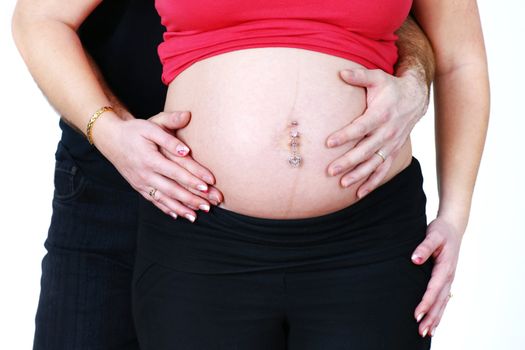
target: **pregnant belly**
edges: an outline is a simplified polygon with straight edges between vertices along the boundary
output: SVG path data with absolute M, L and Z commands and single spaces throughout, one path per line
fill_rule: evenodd
M 216 178 L 216 187 L 224 194 L 224 201 L 220 204 L 222 208 L 252 216 L 270 218 L 301 218 L 323 215 L 343 208 L 357 201 L 356 192 L 362 181 L 344 189 L 340 184 L 341 176 L 328 176 L 328 164 L 351 149 L 345 145 L 331 149 L 326 147 L 326 137 L 362 114 L 366 106 L 364 89 L 345 84 L 339 77 L 339 70 L 360 65 L 345 59 L 317 52 L 293 48 L 281 48 L 271 47 L 240 50 L 217 55 L 195 63 L 179 75 L 169 86 L 165 111 L 189 110 L 192 114 L 190 124 L 177 132 L 177 136 L 191 148 L 193 158 L 211 171 Z M 409 164 L 411 157 L 410 141 L 406 141 L 383 182 L 391 178 Z M 301 157 L 299 165 L 294 167 L 289 158 L 295 155 Z M 295 138 L 289 134 L 294 131 L 299 132 Z

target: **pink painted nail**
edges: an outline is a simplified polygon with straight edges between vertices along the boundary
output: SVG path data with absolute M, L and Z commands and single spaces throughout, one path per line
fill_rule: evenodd
M 208 186 L 204 184 L 199 184 L 198 186 L 197 184 L 197 189 L 200 191 L 207 193 L 208 191 Z
M 176 147 L 176 151 L 178 155 L 183 156 L 184 156 L 189 153 L 189 148 L 184 145 L 180 144 L 179 143 Z

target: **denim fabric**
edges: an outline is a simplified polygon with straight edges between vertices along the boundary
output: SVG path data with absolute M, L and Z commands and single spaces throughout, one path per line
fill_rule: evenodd
M 138 349 L 131 313 L 131 283 L 136 241 L 138 194 L 131 191 L 124 191 L 92 182 L 83 174 L 63 144 L 59 142 L 56 154 L 56 163 L 54 179 L 55 187 L 53 202 L 53 214 L 45 245 L 47 253 L 42 262 L 41 294 L 36 317 L 36 329 L 34 343 L 34 350 L 101 350 L 116 349 L 129 350 Z

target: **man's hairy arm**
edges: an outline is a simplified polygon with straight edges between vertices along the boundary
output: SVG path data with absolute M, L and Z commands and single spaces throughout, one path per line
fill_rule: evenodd
M 362 115 L 343 128 L 330 135 L 327 140 L 327 147 L 337 147 L 343 145 L 351 150 L 328 165 L 328 173 L 333 176 L 342 174 L 340 184 L 345 187 L 366 179 L 359 187 L 357 194 L 360 198 L 375 189 L 385 177 L 398 153 L 407 140 L 414 126 L 426 112 L 428 107 L 430 86 L 434 76 L 434 55 L 429 40 L 412 17 L 408 17 L 402 26 L 396 33 L 400 39 L 397 41 L 399 58 L 395 67 L 395 77 L 379 69 L 348 69 L 341 71 L 341 78 L 349 84 L 366 88 L 367 108 Z
M 395 66 L 395 75 L 399 77 L 405 74 L 415 74 L 421 81 L 425 81 L 428 88 L 430 91 L 430 86 L 434 78 L 435 70 L 435 60 L 433 50 L 430 42 L 420 27 L 412 16 L 408 16 L 406 20 L 396 33 L 399 38 L 396 44 L 398 48 L 399 59 Z

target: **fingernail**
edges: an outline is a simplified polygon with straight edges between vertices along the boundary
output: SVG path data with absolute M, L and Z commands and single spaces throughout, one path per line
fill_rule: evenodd
M 435 327 L 431 330 L 430 335 L 433 337 L 435 335 L 436 327 Z
M 185 214 L 185 216 L 184 214 L 185 218 L 192 222 L 194 222 L 196 218 L 194 218 L 196 217 L 190 214 Z
M 213 182 L 213 178 L 212 177 L 208 175 L 205 175 L 202 177 L 204 181 L 210 184 L 214 183 Z
M 181 113 L 180 112 L 180 116 L 181 118 L 185 118 L 189 116 L 189 112 L 185 111 Z
M 425 313 L 423 312 L 421 312 L 417 317 L 416 319 L 418 323 L 419 322 L 420 322 L 423 317 Z
M 416 254 L 413 254 L 411 257 L 412 261 L 417 262 L 415 263 L 420 263 L 422 259 L 421 257 Z
M 351 178 L 348 178 L 344 180 L 343 179 L 342 185 L 343 187 L 347 187 L 354 183 L 355 179 L 353 177 L 349 177 Z
M 209 212 L 210 208 L 210 206 L 205 204 L 201 204 L 200 206 L 199 204 L 199 209 L 203 210 L 207 212 Z
M 184 145 L 180 144 L 179 143 L 176 147 L 176 151 L 178 155 L 183 156 L 184 156 L 189 152 L 189 148 Z
M 172 212 L 170 212 L 170 215 L 175 219 L 179 218 L 178 217 L 176 213 Z
M 344 70 L 340 73 L 346 78 L 352 78 L 354 76 L 354 72 L 351 70 Z
M 367 195 L 369 192 L 369 191 L 367 188 L 366 190 L 362 190 L 359 194 L 358 192 L 358 196 L 360 199 Z
M 197 184 L 197 189 L 200 191 L 207 192 L 208 190 L 208 186 L 204 184 L 199 184 L 198 186 Z
M 336 165 L 338 166 L 334 166 L 331 171 L 331 175 L 333 176 L 337 175 L 342 172 L 342 166 Z
M 327 146 L 330 147 L 334 147 L 338 145 L 338 140 L 336 139 L 329 139 L 327 143 Z
M 428 327 L 424 329 L 422 336 L 423 338 L 427 335 L 428 329 Z
M 218 196 L 219 195 L 213 194 L 211 195 L 210 196 L 210 200 L 214 201 L 218 203 L 220 203 L 220 200 Z

